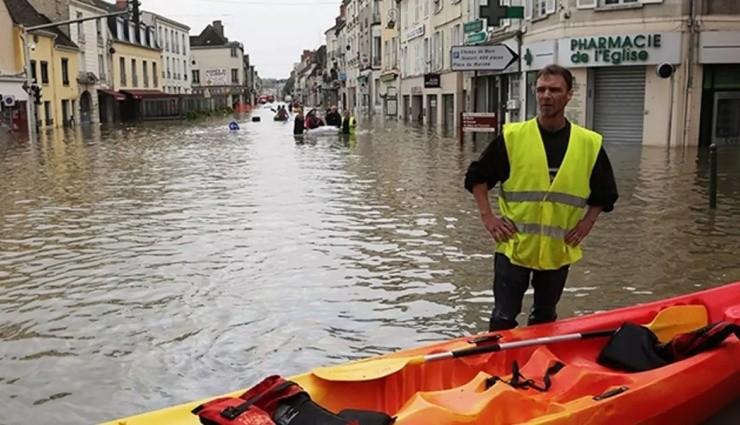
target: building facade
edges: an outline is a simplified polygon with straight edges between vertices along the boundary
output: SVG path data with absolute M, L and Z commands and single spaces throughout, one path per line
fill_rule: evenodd
M 78 58 L 79 48 L 67 35 L 57 28 L 33 31 L 29 35 L 29 40 L 23 40 L 20 26 L 29 27 L 50 23 L 49 19 L 38 11 L 26 0 L 3 0 L 13 23 L 15 64 L 25 64 L 23 43 L 29 43 L 32 79 L 41 89 L 39 101 L 30 106 L 35 108 L 38 128 L 42 130 L 57 127 L 74 125 L 76 121 L 77 100 L 79 94 L 78 87 L 74 79 L 79 70 Z
M 87 21 L 68 26 L 70 38 L 81 48 L 78 57 L 80 68 L 79 72 L 75 77 L 80 95 L 78 102 L 78 115 L 80 124 L 94 124 L 100 122 L 98 88 L 108 89 L 111 87 L 110 74 L 110 64 L 108 60 L 107 43 L 110 38 L 105 18 Z M 69 16 L 73 19 L 78 19 L 104 15 L 107 11 L 94 5 L 92 1 L 86 0 L 71 0 L 68 2 Z
M 173 94 L 191 94 L 191 63 L 190 58 L 189 27 L 173 20 L 150 12 L 143 12 L 141 21 L 155 29 L 159 46 L 162 50 L 161 57 L 162 68 L 161 72 L 163 92 Z
M 25 73 L 21 54 L 17 51 L 20 46 L 14 22 L 4 1 L 0 1 L 0 136 L 7 133 L 23 132 L 27 131 L 27 105 L 29 94 L 22 88 L 25 81 Z
M 380 6 L 380 27 L 381 35 L 380 42 L 382 46 L 381 51 L 381 66 L 379 71 L 376 86 L 381 102 L 380 114 L 385 117 L 395 119 L 399 114 L 399 94 L 400 82 L 399 77 L 400 73 L 399 68 L 399 14 L 398 3 L 394 0 L 382 0 Z
M 245 76 L 244 49 L 242 43 L 231 41 L 225 36 L 222 22 L 218 20 L 207 26 L 198 36 L 190 36 L 192 76 L 192 88 L 193 94 L 212 99 L 216 106 L 236 106 L 247 103 L 248 95 Z
M 522 46 L 522 88 L 520 95 L 524 102 L 523 119 L 537 114 L 535 95 L 533 89 L 536 72 L 548 63 L 557 63 L 572 69 L 575 78 L 574 94 L 566 113 L 570 120 L 600 132 L 607 142 L 668 146 L 680 146 L 739 140 L 740 106 L 740 48 L 736 46 L 740 37 L 740 2 L 660 0 L 564 0 L 559 2 L 527 0 L 525 4 L 525 32 Z

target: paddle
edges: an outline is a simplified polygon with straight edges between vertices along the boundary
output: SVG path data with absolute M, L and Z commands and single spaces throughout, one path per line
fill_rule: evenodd
M 419 364 L 438 360 L 471 356 L 510 349 L 567 341 L 611 336 L 617 329 L 604 330 L 545 337 L 531 339 L 449 351 L 439 353 L 407 357 L 371 359 L 338 366 L 322 367 L 313 369 L 311 373 L 322 379 L 332 381 L 361 381 L 377 379 L 390 375 L 399 371 L 409 364 Z M 665 308 L 658 313 L 652 322 L 645 326 L 655 333 L 661 342 L 666 342 L 676 334 L 693 331 L 707 325 L 708 321 L 706 308 L 701 305 L 679 305 Z

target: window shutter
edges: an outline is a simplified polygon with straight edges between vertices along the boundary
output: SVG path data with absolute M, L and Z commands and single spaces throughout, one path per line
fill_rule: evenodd
M 546 14 L 551 14 L 555 13 L 556 5 L 556 1 L 554 0 L 547 0 L 546 3 Z
M 524 0 L 524 15 L 526 20 L 530 20 L 532 19 L 533 1 L 534 0 Z
M 595 8 L 596 6 L 597 0 L 577 0 L 577 9 L 582 9 Z

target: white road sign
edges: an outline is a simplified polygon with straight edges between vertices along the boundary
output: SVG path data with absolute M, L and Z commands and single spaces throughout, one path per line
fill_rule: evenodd
M 508 46 L 501 44 L 495 45 L 457 46 L 453 46 L 451 50 L 451 69 L 454 71 L 496 70 L 502 70 L 506 68 L 518 58 L 515 52 L 511 50 Z

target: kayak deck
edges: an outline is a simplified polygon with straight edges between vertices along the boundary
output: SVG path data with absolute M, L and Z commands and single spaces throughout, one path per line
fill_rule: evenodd
M 309 392 L 317 403 L 335 412 L 348 408 L 382 411 L 398 417 L 396 425 L 514 424 L 519 423 L 555 424 L 616 423 L 699 423 L 740 397 L 740 342 L 732 336 L 718 348 L 651 371 L 636 373 L 623 373 L 599 365 L 595 360 L 608 338 L 603 338 L 557 343 L 545 346 L 526 347 L 469 357 L 418 364 L 409 364 L 399 371 L 381 378 L 363 381 L 332 382 L 308 373 L 290 378 Z M 740 282 L 686 296 L 552 323 L 500 332 L 500 343 L 539 337 L 617 328 L 626 321 L 647 324 L 664 308 L 673 305 L 698 304 L 707 307 L 709 323 L 724 320 L 740 324 Z M 189 411 L 203 401 L 199 401 L 111 422 L 118 425 L 161 424 L 199 424 L 198 418 Z M 541 385 L 546 370 L 557 360 L 565 365 L 551 378 L 552 387 L 544 393 L 534 389 L 518 389 L 499 381 L 489 386 L 491 376 L 510 380 L 514 360 L 520 367 L 520 374 Z M 473 347 L 466 337 L 382 356 L 373 359 L 405 357 Z M 610 397 L 594 399 L 609 392 L 614 392 Z M 237 397 L 243 390 L 230 394 Z

